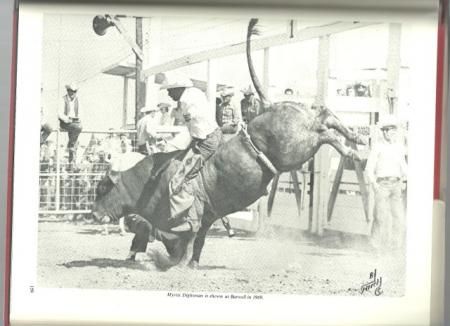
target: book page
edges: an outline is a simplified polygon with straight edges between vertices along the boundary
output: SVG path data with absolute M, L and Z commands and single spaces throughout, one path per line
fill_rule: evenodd
M 98 324 L 337 325 L 424 325 L 430 322 L 431 271 L 437 12 L 425 10 L 405 14 L 288 9 L 278 10 L 155 6 L 115 7 L 30 5 L 20 7 L 14 169 L 11 311 L 12 324 Z M 187 160 L 182 157 L 191 144 Z

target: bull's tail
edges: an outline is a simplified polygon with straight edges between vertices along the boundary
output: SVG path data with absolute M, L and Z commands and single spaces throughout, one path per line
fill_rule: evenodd
M 248 30 L 246 44 L 246 52 L 249 70 L 252 82 L 257 92 L 264 107 L 269 107 L 270 103 L 264 93 L 263 88 L 256 74 L 251 56 L 251 35 L 258 35 L 259 31 L 255 27 L 258 21 L 259 20 L 254 18 L 249 21 Z

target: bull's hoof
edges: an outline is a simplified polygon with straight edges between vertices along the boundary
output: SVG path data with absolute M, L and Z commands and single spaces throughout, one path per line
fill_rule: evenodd
M 236 235 L 233 229 L 230 229 L 226 232 L 228 232 L 228 237 L 232 238 L 233 237 Z
M 199 262 L 192 260 L 191 260 L 188 265 L 188 267 L 192 269 L 197 270 L 199 269 Z

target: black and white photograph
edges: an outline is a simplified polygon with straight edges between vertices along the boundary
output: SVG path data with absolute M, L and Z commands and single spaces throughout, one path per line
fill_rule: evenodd
M 221 310 L 220 322 L 243 324 L 324 320 L 323 306 L 331 314 L 356 325 L 364 313 L 347 313 L 350 307 L 388 311 L 404 316 L 413 302 L 429 289 L 428 273 L 431 230 L 435 76 L 435 50 L 434 27 L 427 19 L 364 16 L 317 14 L 254 12 L 157 10 L 114 10 L 106 8 L 79 12 L 61 8 L 27 16 L 20 24 L 19 36 L 17 115 L 15 165 L 26 160 L 30 169 L 15 168 L 12 271 L 13 315 L 22 316 L 19 300 L 26 300 L 28 316 L 43 316 L 52 304 L 61 316 L 109 316 L 111 320 L 164 321 L 210 321 Z M 27 206 L 15 199 L 21 196 L 28 198 Z M 303 316 L 294 316 L 301 305 Z M 416 314 L 417 322 L 427 314 Z M 269 306 L 279 309 L 271 315 Z
M 45 15 L 43 24 L 39 196 L 38 287 L 126 289 L 294 294 L 400 296 L 404 295 L 407 173 L 407 140 L 409 105 L 408 81 L 410 66 L 402 54 L 409 33 L 399 24 L 351 22 L 307 22 L 294 19 L 285 20 L 157 17 L 105 16 Z

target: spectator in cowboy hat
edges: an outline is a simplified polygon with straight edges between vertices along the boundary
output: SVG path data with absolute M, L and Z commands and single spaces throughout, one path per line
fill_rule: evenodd
M 157 105 L 158 109 L 159 107 L 160 115 L 158 125 L 160 132 L 158 133 L 158 137 L 155 144 L 159 151 L 164 152 L 170 151 L 166 143 L 174 138 L 174 134 L 170 132 L 165 131 L 165 126 L 173 126 L 174 119 L 169 112 L 171 105 L 168 103 L 162 102 Z
M 78 86 L 74 83 L 72 83 L 65 86 L 67 93 L 63 98 L 64 102 L 64 106 L 61 107 L 59 111 L 58 116 L 60 124 L 60 128 L 68 132 L 68 138 L 69 138 L 67 147 L 69 151 L 69 162 L 73 162 L 75 158 L 76 148 L 79 135 L 82 130 L 80 115 L 80 107 L 77 94 L 78 90 Z
M 160 120 L 160 125 L 163 126 L 173 125 L 174 120 L 169 112 L 171 105 L 168 103 L 167 103 L 162 102 L 157 105 L 160 110 L 161 115 Z
M 254 118 L 263 112 L 263 108 L 260 102 L 260 101 L 255 98 L 255 94 L 250 84 L 249 87 L 245 89 L 241 90 L 244 96 L 240 103 L 241 107 L 241 114 L 242 118 L 245 123 L 248 123 Z
M 224 134 L 233 134 L 237 132 L 238 128 L 238 124 L 241 119 L 241 117 L 238 111 L 233 104 L 231 100 L 234 95 L 234 91 L 230 88 L 227 88 L 222 91 L 220 95 L 222 100 L 220 104 L 216 108 L 216 120 L 219 126 L 221 127 Z
M 199 217 L 197 215 L 197 210 L 195 206 L 201 205 L 201 203 L 194 204 L 195 197 L 193 193 L 192 185 L 190 181 L 197 175 L 202 165 L 201 161 L 207 160 L 217 149 L 222 142 L 222 131 L 218 126 L 215 117 L 215 112 L 211 108 L 205 94 L 199 89 L 194 87 L 190 79 L 179 76 L 173 80 L 166 80 L 166 84 L 161 87 L 161 89 L 166 89 L 169 95 L 177 104 L 183 114 L 187 127 L 192 138 L 192 142 L 191 146 L 193 154 L 188 160 L 184 160 L 182 165 L 173 178 L 169 187 L 170 191 L 170 201 L 171 217 L 169 220 L 172 232 L 197 232 L 200 225 Z
M 132 151 L 132 146 L 131 141 L 128 136 L 128 135 L 124 133 L 120 133 L 119 136 L 120 143 L 121 153 L 127 153 Z
M 285 101 L 290 102 L 294 102 L 298 104 L 302 104 L 299 101 L 298 97 L 295 93 L 293 88 L 292 88 L 289 87 L 284 89 L 282 94 L 281 95 L 277 100 L 277 102 Z
M 384 246 L 388 246 L 392 248 L 398 248 L 403 245 L 404 235 L 404 208 L 402 191 L 404 182 L 407 175 L 407 168 L 405 148 L 397 141 L 397 134 L 399 123 L 397 119 L 390 115 L 385 117 L 380 121 L 379 126 L 383 136 L 382 141 L 374 145 L 369 155 L 366 168 L 368 179 L 373 189 L 375 196 L 375 207 L 374 222 L 372 230 L 372 244 L 376 249 L 380 249 Z
M 120 152 L 120 141 L 118 137 L 117 130 L 116 132 L 114 128 L 108 128 L 108 133 L 106 137 L 103 141 L 103 149 L 105 153 L 105 158 L 107 162 L 110 162 L 114 156 Z
M 291 96 L 295 95 L 294 94 L 293 89 L 289 88 L 286 88 L 284 91 L 284 95 Z
M 145 115 L 138 121 L 137 126 L 137 140 L 138 152 L 139 152 L 145 155 L 149 155 L 154 153 L 155 149 L 154 145 L 156 137 L 155 129 L 158 124 L 156 116 L 157 108 L 153 108 L 146 106 L 141 109 L 140 112 Z

